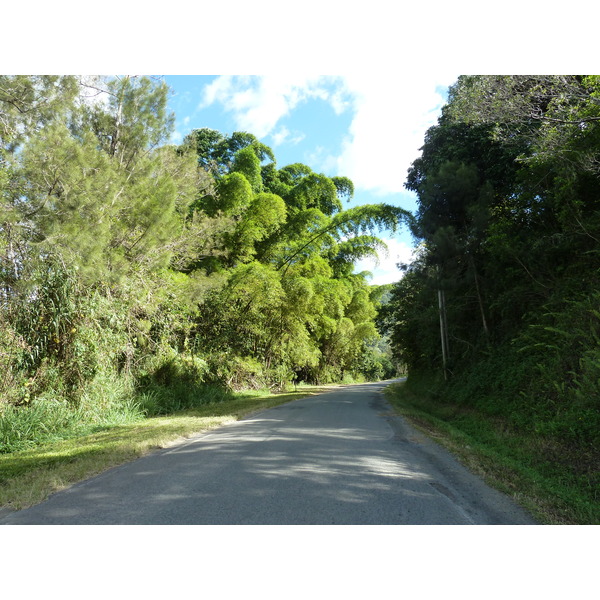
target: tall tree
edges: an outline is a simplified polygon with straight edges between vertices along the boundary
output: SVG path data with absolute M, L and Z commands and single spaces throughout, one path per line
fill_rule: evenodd
M 215 291 L 202 303 L 196 329 L 200 345 L 210 349 L 229 348 L 234 358 L 222 357 L 222 365 L 229 361 L 233 370 L 245 368 L 255 360 L 275 373 L 301 373 L 312 380 L 327 381 L 341 377 L 345 371 L 358 365 L 366 344 L 377 335 L 374 325 L 375 311 L 364 276 L 352 275 L 353 263 L 385 246 L 375 233 L 382 228 L 395 229 L 409 220 L 408 212 L 393 206 L 373 205 L 342 210 L 342 201 L 351 198 L 354 188 L 350 179 L 314 173 L 307 165 L 297 163 L 277 169 L 272 151 L 250 136 L 235 134 L 220 137 L 207 130 L 199 130 L 187 139 L 183 147 L 189 147 L 193 139 L 200 143 L 200 164 L 207 164 L 207 156 L 220 165 L 213 169 L 215 180 L 214 192 L 202 198 L 197 207 L 214 218 L 220 215 L 230 219 L 230 228 L 222 232 L 221 241 L 224 252 L 218 263 L 228 279 L 224 288 Z M 225 153 L 219 154 L 226 145 L 230 149 Z M 207 268 L 207 262 L 197 264 Z

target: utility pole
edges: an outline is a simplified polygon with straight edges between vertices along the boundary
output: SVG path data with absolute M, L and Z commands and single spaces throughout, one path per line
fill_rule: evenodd
M 447 374 L 447 365 L 449 356 L 448 330 L 446 317 L 445 294 L 444 290 L 438 289 L 438 300 L 440 324 L 440 332 L 442 352 L 444 378 L 447 382 L 448 375 Z

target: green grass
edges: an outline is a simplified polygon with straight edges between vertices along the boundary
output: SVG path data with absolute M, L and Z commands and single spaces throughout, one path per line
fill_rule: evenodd
M 135 420 L 129 423 L 96 426 L 94 431 L 88 431 L 83 435 L 72 434 L 64 439 L 49 439 L 39 443 L 34 447 L 0 455 L 0 508 L 15 510 L 26 508 L 42 501 L 55 492 L 116 466 L 142 456 L 153 450 L 165 447 L 181 439 L 237 420 L 254 412 L 329 390 L 333 387 L 299 386 L 298 391 L 275 394 L 267 392 L 250 392 L 230 393 L 226 399 L 204 404 L 168 415 Z
M 554 439 L 517 431 L 505 419 L 484 414 L 474 408 L 444 402 L 439 398 L 433 398 L 422 389 L 415 391 L 403 382 L 386 388 L 386 396 L 396 411 L 406 417 L 410 422 L 451 451 L 471 470 L 483 478 L 487 483 L 511 496 L 541 522 L 547 524 L 600 524 L 600 491 L 598 487 L 598 477 L 590 477 L 589 473 L 579 468 L 580 456 L 570 461 L 568 456 L 561 455 L 560 443 Z M 563 456 L 563 460 L 557 460 L 556 456 Z

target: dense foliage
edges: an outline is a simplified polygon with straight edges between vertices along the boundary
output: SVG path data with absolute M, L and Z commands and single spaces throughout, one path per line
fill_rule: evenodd
M 418 195 L 418 209 L 412 231 L 420 244 L 419 256 L 392 290 L 391 299 L 380 319 L 391 335 L 395 356 L 407 364 L 414 386 L 428 379 L 430 392 L 444 402 L 479 410 L 504 425 L 538 436 L 550 460 L 567 462 L 598 499 L 600 402 L 600 78 L 579 76 L 463 76 L 450 88 L 448 101 L 437 124 L 427 132 L 421 156 L 411 166 L 406 186 Z M 432 374 L 437 374 L 437 385 L 432 385 Z
M 142 77 L 2 76 L 0 82 L 0 449 L 7 451 L 68 430 L 164 413 L 221 397 L 223 389 L 278 387 L 297 381 L 323 383 L 352 379 L 378 379 L 393 376 L 399 363 L 409 371 L 409 386 L 427 390 L 438 402 L 487 416 L 492 424 L 536 438 L 548 460 L 565 465 L 594 502 L 598 500 L 600 404 L 600 78 L 579 76 L 462 76 L 452 88 L 438 124 L 427 132 L 420 157 L 413 163 L 405 185 L 419 197 L 416 215 L 384 204 L 344 208 L 355 192 L 350 179 L 317 173 L 303 163 L 278 167 L 273 151 L 249 133 L 194 129 L 179 146 L 168 145 L 174 117 L 166 111 L 168 88 L 160 81 Z M 354 263 L 384 247 L 377 232 L 396 229 L 407 224 L 419 244 L 418 256 L 395 286 L 370 286 L 364 274 L 354 274 Z M 390 336 L 392 358 L 378 331 Z
M 231 388 L 281 386 L 298 379 L 322 384 L 350 377 L 383 377 L 395 373 L 387 355 L 378 350 L 375 323 L 380 293 L 368 284 L 365 274 L 353 274 L 355 260 L 371 255 L 383 245 L 376 235 L 382 227 L 393 231 L 409 217 L 402 209 L 382 204 L 345 209 L 342 202 L 353 197 L 353 183 L 345 177 L 328 177 L 300 163 L 277 168 L 273 151 L 247 132 L 222 133 L 208 129 L 193 130 L 179 147 L 168 144 L 174 117 L 167 112 L 167 86 L 160 81 L 144 77 L 1 76 L 0 81 L 0 409 L 47 403 L 61 406 L 106 408 L 136 393 L 145 393 L 147 412 L 165 411 L 185 404 L 197 385 L 220 384 Z

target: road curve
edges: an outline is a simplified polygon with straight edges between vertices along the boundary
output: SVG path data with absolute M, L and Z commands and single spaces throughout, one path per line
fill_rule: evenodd
M 53 495 L 41 504 L 3 517 L 1 524 L 363 524 L 380 525 L 403 524 L 535 524 L 534 520 L 508 497 L 490 488 L 456 461 L 451 454 L 393 414 L 381 391 L 389 382 L 348 386 L 269 409 L 227 426 L 207 432 L 108 471 Z

